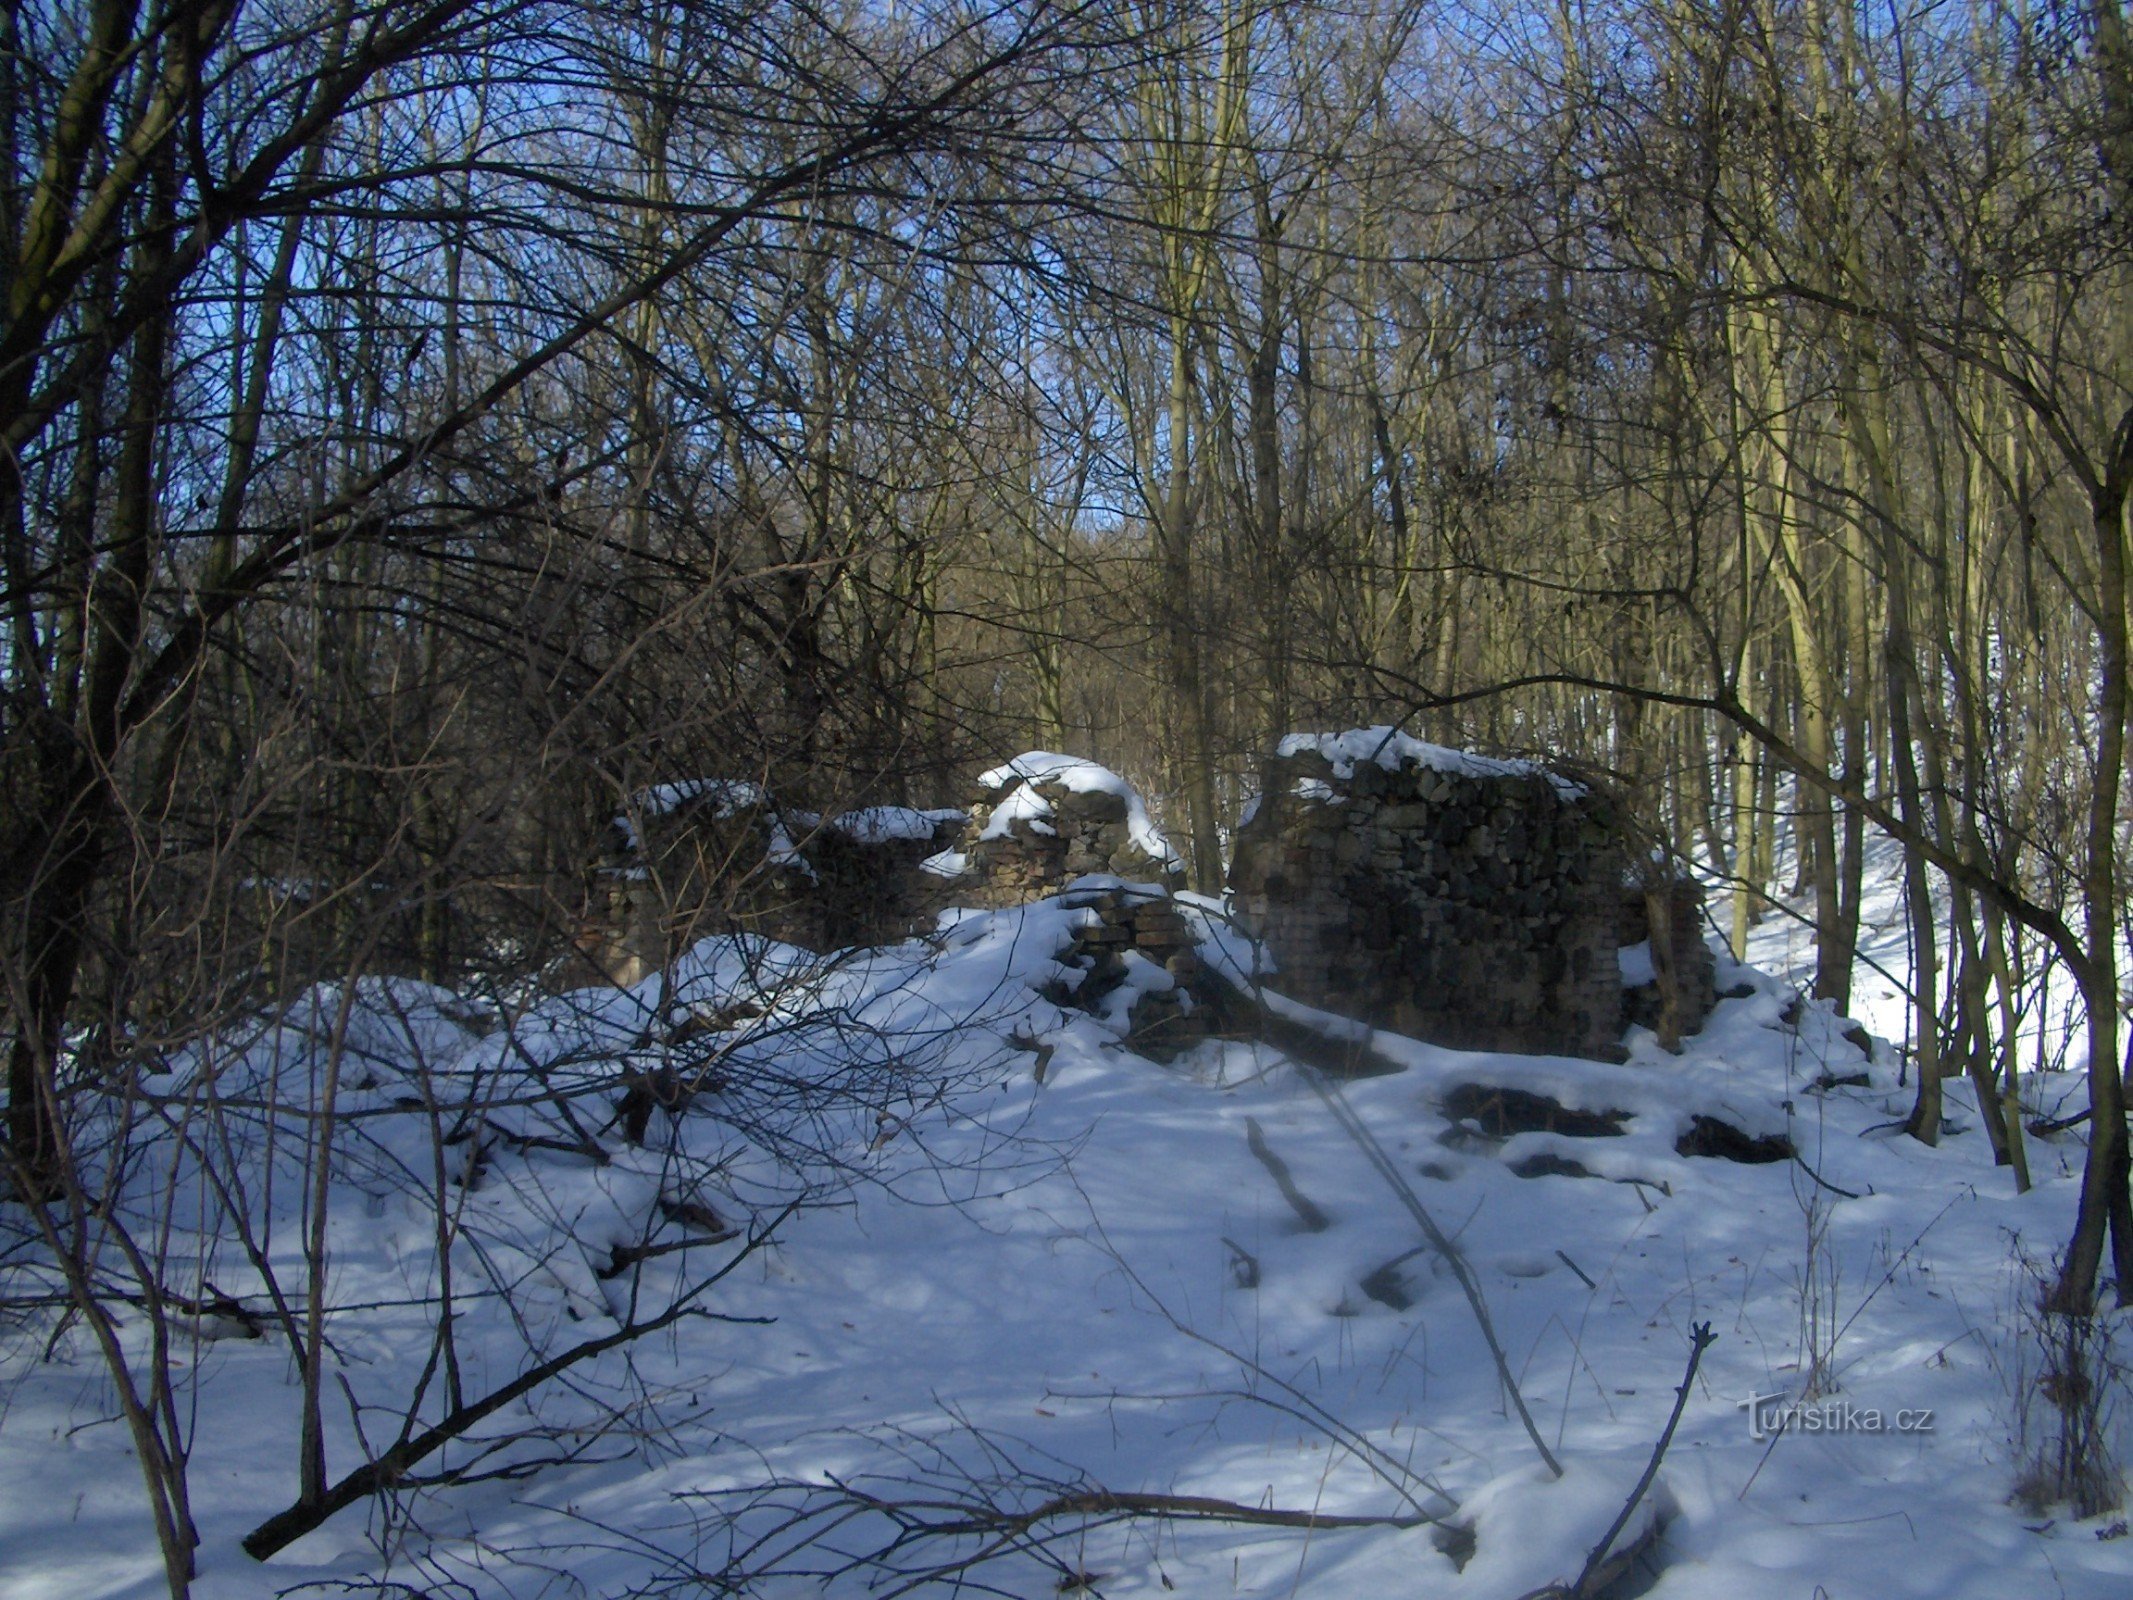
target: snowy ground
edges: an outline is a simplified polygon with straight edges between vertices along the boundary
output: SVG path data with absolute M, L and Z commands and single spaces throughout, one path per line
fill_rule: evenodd
M 630 1314 L 621 1278 L 599 1277 L 615 1245 L 684 1237 L 677 1184 L 727 1223 L 767 1222 L 793 1197 L 808 1202 L 751 1254 L 743 1237 L 653 1260 L 638 1291 L 649 1298 L 737 1258 L 703 1303 L 726 1321 L 685 1320 L 497 1417 L 429 1466 L 573 1461 L 355 1506 L 262 1566 L 237 1541 L 295 1492 L 295 1367 L 284 1342 L 223 1337 L 183 1346 L 203 1596 L 257 1597 L 397 1583 L 400 1593 L 532 1596 L 688 1592 L 739 1554 L 758 1594 L 839 1593 L 894 1592 L 879 1512 L 837 1521 L 858 1498 L 1030 1507 L 1065 1487 L 1196 1496 L 1350 1517 L 1440 1512 L 1474 1534 L 1463 1569 L 1428 1528 L 1264 1528 L 1148 1521 L 1052 1525 L 1018 1549 L 982 1538 L 907 1544 L 892 1559 L 905 1574 L 990 1552 L 964 1592 L 1188 1596 L 1425 1594 L 1507 1600 L 1576 1576 L 1648 1461 L 1701 1323 L 1715 1334 L 1645 1511 L 1666 1519 L 1648 1592 L 1658 1600 L 2127 1594 L 2133 1549 L 2120 1524 L 2015 1506 L 2017 1420 L 2038 1366 L 2020 1335 L 2031 1270 L 2068 1232 L 2081 1151 L 2071 1135 L 2033 1149 L 2038 1188 L 2018 1198 L 1951 1084 L 1958 1134 L 1930 1151 L 1893 1133 L 1908 1103 L 1885 1046 L 1870 1061 L 1781 978 L 1729 968 L 1733 997 L 1678 1059 L 1638 1038 L 1627 1065 L 1460 1053 L 1377 1035 L 1405 1070 L 1334 1089 L 1467 1261 L 1559 1480 L 1508 1406 L 1466 1295 L 1301 1069 L 1264 1045 L 1215 1041 L 1166 1066 L 1127 1051 L 1117 1023 L 1055 1002 L 1072 911 L 1051 904 L 962 920 L 942 944 L 874 954 L 814 983 L 801 963 L 747 966 L 729 941 L 701 947 L 681 988 L 538 1006 L 509 1030 L 407 986 L 359 991 L 349 1011 L 353 1122 L 332 1183 L 329 1469 L 344 1472 L 393 1435 L 393 1404 L 420 1386 L 441 1192 L 466 1280 L 515 1290 L 468 1303 L 460 1348 L 469 1393 Z M 47 1312 L 19 1312 L 0 1331 L 0 1593 L 20 1600 L 163 1590 L 137 1474 L 93 1345 Z M 545 1092 L 609 1086 L 654 1061 L 677 1000 L 722 1017 L 720 1080 L 679 1119 L 655 1111 L 645 1149 L 602 1133 L 605 1165 L 525 1139 L 555 1127 L 539 1093 L 497 1112 L 471 1187 L 452 1172 L 427 1191 L 430 1116 L 524 1073 Z M 219 1081 L 233 1103 L 304 1104 L 341 995 L 268 1035 L 238 1041 Z M 252 1155 L 258 1237 L 269 1262 L 300 1283 L 298 1150 Z M 1796 1397 L 1814 1369 L 1827 1393 L 1814 1417 L 1879 1415 L 1886 1431 L 1753 1433 L 1750 1397 Z M 1495 1132 L 1489 1091 L 1518 1090 L 1610 1119 L 1620 1133 Z M 1676 1151 L 1699 1117 L 1793 1141 L 1805 1159 L 1753 1165 Z M 248 1305 L 258 1277 L 228 1239 L 186 1238 L 187 1200 L 172 1249 Z M 184 1158 L 154 1149 L 128 1183 L 137 1204 L 198 1182 Z M 202 1078 L 196 1061 L 153 1087 L 176 1103 Z M 1324 1223 L 1311 1229 L 1255 1141 Z M 766 1014 L 732 1022 L 731 1001 L 754 997 Z
M 1866 840 L 1860 932 L 1854 970 L 1851 1014 L 1874 1035 L 1907 1048 L 1914 1026 L 1908 985 L 1912 969 L 1909 921 L 1902 889 L 1902 853 L 1896 842 L 1877 833 Z M 2079 1085 L 2079 1074 L 2066 1075 L 2065 1068 L 2079 1068 L 2086 1058 L 2084 1022 L 2074 982 L 2038 939 L 2023 935 L 2023 951 L 2029 982 L 2016 1020 L 2022 1070 L 2059 1075 L 2063 1084 Z M 1811 986 L 1816 960 L 1812 894 L 1802 893 L 1780 901 L 1750 933 L 1748 963 L 1801 988 Z M 1790 829 L 1780 830 L 1779 882 L 1796 874 Z M 1711 910 L 1714 938 L 1730 925 L 1731 901 L 1715 895 Z M 1946 906 L 1936 901 L 1936 923 L 1946 928 Z M 1948 960 L 1944 933 L 1941 955 L 1944 985 Z M 1936 875 L 1936 890 L 1946 888 Z

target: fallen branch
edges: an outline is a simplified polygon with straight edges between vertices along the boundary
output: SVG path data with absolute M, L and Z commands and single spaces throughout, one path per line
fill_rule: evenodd
M 1794 1162 L 1821 1188 L 1842 1198 L 1857 1200 L 1862 1198 L 1861 1194 L 1845 1189 L 1830 1182 L 1824 1178 L 1795 1150 L 1793 1156 Z
M 1164 1321 L 1182 1337 L 1216 1351 L 1264 1385 L 1280 1391 L 1286 1400 L 1276 1400 L 1255 1386 L 1231 1397 L 1270 1408 L 1318 1430 L 1337 1442 L 1423 1518 L 1441 1523 L 1458 1510 L 1458 1502 L 1425 1474 L 1414 1474 L 1409 1463 L 1397 1458 L 1317 1403 L 1310 1395 L 1242 1350 L 1232 1347 L 1184 1320 L 1160 1298 L 1112 1243 L 1092 1211 L 1092 1226 L 1104 1254 Z M 1417 1482 L 1443 1502 L 1446 1510 L 1428 1513 L 1411 1489 Z
M 1590 1290 L 1597 1291 L 1597 1284 L 1562 1248 L 1557 1248 L 1554 1253 L 1585 1285 Z
M 1406 1070 L 1405 1063 L 1376 1049 L 1374 1029 L 1355 1023 L 1339 1028 L 1333 1024 L 1347 1019 L 1327 1018 L 1323 1023 L 1302 1015 L 1288 1015 L 1270 1005 L 1249 979 L 1216 963 L 1207 968 L 1223 980 L 1234 1013 L 1233 1023 L 1240 1031 L 1268 1043 L 1292 1059 L 1340 1080 L 1398 1074 Z
M 1427 1241 L 1454 1276 L 1470 1305 L 1503 1389 L 1540 1458 L 1555 1478 L 1562 1477 L 1561 1465 L 1544 1440 L 1526 1404 L 1496 1332 L 1481 1287 L 1463 1253 L 1428 1212 L 1396 1164 L 1340 1094 L 1337 1085 L 1307 1064 L 1301 1074 L 1333 1117 L 1421 1229 Z
M 1675 1402 L 1644 1470 L 1613 1524 L 1592 1550 L 1573 1592 L 1581 1597 L 1594 1594 L 1620 1572 L 1602 1576 L 1610 1564 L 1607 1552 L 1629 1521 L 1654 1480 L 1684 1412 L 1693 1383 L 1705 1350 L 1716 1341 L 1710 1323 L 1692 1324 L 1691 1349 L 1683 1379 L 1677 1387 Z
M 2035 1117 L 2025 1125 L 2031 1135 L 2042 1137 L 2073 1128 L 2089 1120 L 2091 1109 L 2084 1109 L 2074 1114 L 2061 1118 Z
M 1657 1520 L 1620 1551 L 1612 1548 L 1652 1485 L 1682 1415 L 1704 1352 L 1716 1340 L 1709 1323 L 1692 1324 L 1690 1353 L 1684 1376 L 1676 1390 L 1675 1403 L 1642 1474 L 1607 1531 L 1591 1550 L 1577 1579 L 1569 1584 L 1551 1584 L 1529 1592 L 1520 1600 L 1596 1600 L 1656 1543 L 1659 1531 Z
M 1286 1163 L 1269 1145 L 1257 1120 L 1247 1116 L 1246 1125 L 1249 1148 L 1269 1173 L 1306 1231 L 1323 1233 L 1330 1225 L 1329 1220 L 1320 1208 L 1296 1185 Z
M 408 1482 L 412 1468 L 498 1411 L 587 1360 L 661 1330 L 691 1315 L 713 1315 L 696 1309 L 699 1297 L 761 1246 L 798 1205 L 795 1200 L 765 1227 L 751 1234 L 743 1248 L 700 1283 L 689 1288 L 656 1316 L 622 1325 L 611 1333 L 582 1341 L 478 1399 L 454 1409 L 434 1425 L 403 1440 L 339 1480 L 314 1499 L 300 1499 L 254 1528 L 241 1542 L 247 1554 L 260 1561 L 267 1560 L 350 1505 Z
M 1008 1478 L 1005 1485 L 1046 1493 L 1046 1498 L 1025 1508 L 1002 1504 L 973 1477 L 968 1492 L 923 1493 L 874 1492 L 831 1476 L 825 1483 L 779 1482 L 754 1492 L 751 1503 L 760 1511 L 766 1496 L 792 1496 L 779 1529 L 756 1539 L 717 1575 L 703 1574 L 719 1592 L 748 1592 L 794 1550 L 820 1544 L 838 1530 L 850 1531 L 858 1518 L 877 1517 L 889 1524 L 887 1533 L 856 1548 L 848 1543 L 835 1551 L 839 1560 L 808 1573 L 819 1580 L 869 1571 L 869 1590 L 886 1600 L 940 1588 L 1004 1595 L 1008 1590 L 972 1580 L 976 1571 L 1017 1552 L 1053 1566 L 1060 1572 L 1059 1593 L 1087 1584 L 1087 1572 L 1078 1559 L 1092 1531 L 1134 1521 L 1208 1523 L 1304 1530 L 1413 1529 L 1442 1521 L 1426 1513 L 1351 1515 L 1250 1504 L 1207 1496 L 1113 1491 L 1078 1480 Z M 750 1560 L 770 1551 L 769 1567 L 750 1569 Z M 1053 1551 L 1069 1546 L 1078 1558 L 1067 1562 Z M 994 1467 L 1008 1466 L 1007 1457 L 992 1457 Z
M 595 1276 L 602 1281 L 612 1281 L 639 1264 L 665 1256 L 729 1242 L 740 1235 L 740 1230 L 729 1228 L 719 1232 L 655 1244 L 613 1245 L 608 1263 L 595 1268 Z
M 1029 1532 L 1043 1523 L 1077 1517 L 1124 1517 L 1218 1522 L 1301 1529 L 1414 1528 L 1436 1524 L 1439 1518 L 1417 1514 L 1351 1515 L 1245 1504 L 1213 1497 L 1090 1489 L 1060 1494 L 1027 1511 L 1008 1511 L 993 1506 L 951 1502 L 870 1502 L 870 1509 L 893 1512 L 917 1522 L 926 1536 L 948 1537 Z M 959 1516 L 942 1521 L 922 1520 L 918 1514 L 927 1511 L 957 1511 Z M 865 1503 L 870 1499 L 848 1490 Z

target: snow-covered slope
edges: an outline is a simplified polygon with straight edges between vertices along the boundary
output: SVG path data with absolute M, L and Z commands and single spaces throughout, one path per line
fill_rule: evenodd
M 474 1395 L 728 1267 L 692 1316 L 576 1368 L 424 1463 L 475 1477 L 351 1506 L 262 1566 L 238 1542 L 296 1492 L 296 1361 L 278 1333 L 181 1345 L 203 1597 L 356 1590 L 528 1596 L 698 1592 L 705 1573 L 781 1594 L 880 1593 L 931 1570 L 1001 1594 L 1442 1595 L 1507 1600 L 1576 1576 L 1650 1459 L 1700 1324 L 1713 1333 L 1654 1489 L 1622 1537 L 1664 1520 L 1645 1578 L 1654 1597 L 2123 1595 L 2133 1583 L 2133 1539 L 2013 1506 L 2016 1421 L 2037 1366 L 2019 1338 L 2028 1271 L 2070 1225 L 2077 1146 L 2036 1146 L 2037 1190 L 2018 1198 L 1975 1132 L 1926 1150 L 1893 1131 L 1907 1103 L 1885 1048 L 1868 1061 L 1835 1018 L 1769 976 L 1727 967 L 1719 1012 L 1678 1058 L 1637 1037 L 1626 1065 L 1452 1052 L 1378 1033 L 1369 1050 L 1403 1071 L 1328 1085 L 1265 1043 L 1217 1039 L 1164 1066 L 1127 1050 L 1118 1019 L 1074 1009 L 1066 954 L 1080 912 L 1051 903 L 953 920 L 939 939 L 822 965 L 787 948 L 710 940 L 662 984 L 543 1000 L 509 1021 L 405 983 L 316 992 L 269 1027 L 194 1054 L 148 1088 L 158 1118 L 245 1141 L 253 1243 L 284 1284 L 303 1284 L 304 1141 L 338 1034 L 346 1044 L 330 1210 L 328 1470 L 338 1476 L 391 1442 L 408 1395 L 433 1419 L 445 1402 L 431 1363 L 441 1213 L 462 1295 L 454 1382 Z M 10 1311 L 0 1428 L 0 1591 L 14 1598 L 161 1592 L 139 1481 L 91 1340 L 51 1309 Z M 121 1189 L 140 1218 L 177 1193 L 171 1253 L 256 1314 L 264 1281 L 200 1188 L 213 1161 L 147 1129 Z M 1303 1527 L 1125 1516 L 1095 1488 L 1341 1517 L 1437 1516 L 1471 1533 L 1471 1551 L 1423 1526 Z M 1509 1405 L 1460 1276 L 1426 1242 L 1410 1201 L 1456 1242 L 1559 1480 Z M 1797 1396 L 1814 1369 L 1824 1418 L 1879 1414 L 1887 1431 L 1754 1433 L 1751 1397 Z M 652 1085 L 641 1146 L 601 1121 L 632 1085 Z M 1015 1530 L 999 1519 L 1072 1491 L 1085 1511 Z M 8 1256 L 17 1304 L 48 1281 L 20 1242 Z M 1799 1152 L 1756 1164 L 1692 1153 L 1730 1129 L 1736 1153 Z M 1344 1107 L 1386 1159 L 1404 1199 L 1341 1125 Z M 617 1252 L 683 1243 L 617 1273 Z

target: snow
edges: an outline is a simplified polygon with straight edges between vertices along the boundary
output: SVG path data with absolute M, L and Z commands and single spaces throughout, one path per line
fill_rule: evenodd
M 979 835 L 980 841 L 1009 837 L 1016 824 L 1023 824 L 1029 831 L 1048 836 L 1057 834 L 1050 821 L 1053 814 L 1052 806 L 1032 784 L 1025 783 L 1013 789 L 995 806 Z
M 1106 792 L 1126 795 L 1132 790 L 1117 773 L 1083 758 L 1044 751 L 1028 751 L 981 774 L 978 781 L 981 787 L 990 790 L 1004 789 L 1011 783 L 1038 781 L 1055 782 L 1075 792 Z
M 964 820 L 965 813 L 955 809 L 918 809 L 896 806 L 874 806 L 846 812 L 833 817 L 828 825 L 836 831 L 864 844 L 880 844 L 895 841 L 930 840 L 940 824 Z
M 1633 945 L 1621 947 L 1618 951 L 1618 963 L 1621 983 L 1625 989 L 1638 988 L 1657 983 L 1656 967 L 1650 941 L 1646 939 Z
M 969 863 L 967 853 L 952 849 L 935 853 L 920 862 L 920 870 L 934 876 L 945 878 L 960 877 L 968 868 Z
M 1008 791 L 994 807 L 980 839 L 1002 838 L 1019 821 L 1038 833 L 1052 835 L 1050 804 L 1037 789 L 1038 784 L 1054 784 L 1076 793 L 1110 793 L 1126 801 L 1129 838 L 1143 854 L 1180 874 L 1186 865 L 1154 823 L 1139 792 L 1119 774 L 1086 759 L 1043 751 L 1030 751 L 980 775 L 979 783 L 984 789 Z
M 1504 1399 L 1466 1296 L 1295 1062 L 1262 1041 L 1214 1039 L 1166 1067 L 1127 1048 L 1124 996 L 1175 981 L 1143 960 L 1093 1014 L 1060 1004 L 1092 880 L 1037 906 L 946 915 L 937 939 L 827 959 L 765 940 L 722 935 L 635 988 L 514 999 L 376 977 L 325 987 L 182 1052 L 141 1088 L 117 1204 L 137 1224 L 170 1210 L 165 1270 L 263 1307 L 259 1269 L 217 1216 L 202 1162 L 226 1140 L 254 1242 L 286 1288 L 300 1288 L 315 1114 L 329 1077 L 340 1085 L 329 1206 L 328 1462 L 338 1475 L 392 1436 L 433 1347 L 440 1214 L 461 1283 L 456 1349 L 470 1394 L 730 1264 L 695 1318 L 575 1370 L 429 1463 L 516 1471 L 349 1508 L 264 1566 L 236 1542 L 295 1492 L 296 1378 L 281 1337 L 181 1336 L 175 1370 L 191 1437 L 203 1600 L 378 1587 L 508 1597 L 690 1590 L 734 1556 L 749 1594 L 861 1595 L 880 1570 L 809 1576 L 896 1533 L 850 1497 L 1037 1500 L 1073 1484 L 1364 1516 L 1456 1505 L 1476 1544 L 1463 1571 L 1423 1529 L 1276 1528 L 1189 1522 L 1061 1526 L 1063 1545 L 1005 1542 L 969 1582 L 1034 1596 L 1086 1572 L 1102 1596 L 1423 1594 L 1503 1600 L 1576 1575 L 1647 1463 L 1685 1370 L 1692 1326 L 1713 1330 L 1673 1444 L 1625 1539 L 1666 1517 L 1652 1599 L 2120 1597 L 2133 1585 L 2133 1538 L 2010 1504 L 2031 1267 L 2066 1236 L 2079 1183 L 2078 1133 L 2031 1143 L 2038 1187 L 2021 1197 L 1991 1160 L 1962 1081 L 1946 1085 L 1958 1131 L 1930 1150 L 1890 1130 L 1909 1104 L 1887 1044 L 1862 1055 L 1840 1018 L 1778 975 L 1721 962 L 1726 1001 L 1677 1057 L 1636 1031 L 1626 1064 L 1450 1051 L 1267 996 L 1289 1022 L 1354 1042 L 1403 1070 L 1331 1087 L 1468 1261 L 1524 1397 L 1565 1476 L 1551 1478 Z M 92 1339 L 35 1300 L 51 1282 L 12 1208 L 0 1217 L 0 1592 L 19 1597 L 163 1592 L 137 1473 Z M 1930 1432 L 1749 1434 L 1750 1397 L 1798 1393 L 1818 1354 L 1847 1404 L 1933 1412 Z M 1619 1137 L 1487 1132 L 1441 1109 L 1461 1086 L 1512 1088 L 1622 1119 Z M 616 1248 L 690 1238 L 661 1202 L 685 1194 L 744 1230 L 801 1203 L 764 1246 L 740 1236 L 647 1261 L 640 1281 L 600 1276 Z M 631 1073 L 693 1073 L 699 1095 L 633 1147 L 604 1119 Z M 1805 1161 L 1743 1166 L 1676 1150 L 1697 1116 L 1792 1139 Z M 1180 896 L 1209 967 L 1246 986 L 1263 960 L 1212 899 Z M 1252 1149 L 1254 1129 L 1329 1222 L 1307 1233 Z M 826 1546 L 798 1547 L 809 1509 L 844 1517 Z M 146 1320 L 128 1315 L 120 1334 L 142 1360 Z M 604 1159 L 572 1152 L 574 1115 Z
M 1904 898 L 1901 848 L 1891 839 L 1870 833 L 1865 843 L 1860 932 L 1853 975 L 1851 1013 L 1869 1032 L 1909 1051 L 1915 1022 L 1908 981 L 1912 968 L 1910 922 Z M 2019 940 L 2026 983 L 2016 1025 L 2023 1072 L 2078 1086 L 2087 1048 L 2085 1017 L 2074 981 L 2060 958 L 2035 936 L 2012 928 L 2009 937 Z M 1817 963 L 1812 891 L 1780 896 L 1750 933 L 1747 952 L 1749 963 L 1803 990 L 1812 988 Z M 1797 876 L 1793 831 L 1780 829 L 1776 878 L 1781 887 Z M 1935 919 L 1942 931 L 1941 964 L 1946 981 L 1948 912 L 1936 874 Z M 1714 929 L 1730 926 L 1731 903 L 1717 900 L 1711 908 Z
M 1341 798 L 1331 784 L 1317 778 L 1298 778 L 1291 783 L 1289 792 L 1295 798 L 1307 805 L 1326 805 L 1335 803 Z M 1247 799 L 1240 811 L 1237 826 L 1240 830 L 1250 825 L 1258 814 L 1263 797 L 1256 794 Z
M 793 835 L 810 836 L 826 828 L 862 844 L 876 845 L 905 840 L 931 840 L 939 823 L 962 820 L 966 813 L 952 809 L 921 809 L 888 805 L 857 808 L 826 819 L 815 811 L 775 807 L 767 790 L 748 780 L 702 778 L 674 781 L 646 788 L 633 794 L 628 808 L 612 820 L 631 852 L 642 847 L 636 819 L 666 816 L 686 807 L 705 805 L 716 820 L 726 820 L 750 811 L 761 811 L 766 832 L 765 860 L 814 880 L 819 875 Z
M 1561 797 L 1569 801 L 1585 796 L 1584 787 L 1534 762 L 1496 758 L 1428 743 L 1386 724 L 1336 733 L 1293 733 L 1283 738 L 1276 750 L 1281 760 L 1312 752 L 1327 761 L 1336 777 L 1344 781 L 1352 778 L 1357 765 L 1373 763 L 1391 772 L 1410 766 L 1466 777 L 1487 779 L 1545 776 Z

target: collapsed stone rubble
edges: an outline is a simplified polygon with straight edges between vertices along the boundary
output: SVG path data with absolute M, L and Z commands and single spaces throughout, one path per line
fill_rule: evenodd
M 1703 936 L 1702 889 L 1650 863 L 1634 874 L 1615 815 L 1594 786 L 1544 766 L 1443 749 L 1384 727 L 1287 738 L 1265 765 L 1261 794 L 1236 831 L 1230 872 L 1231 912 L 1272 958 L 1271 989 L 1310 1006 L 1455 1048 L 1620 1058 L 1625 1024 L 1652 1026 L 1667 1043 L 1698 1027 L 1714 1003 L 1715 961 Z M 606 875 L 609 905 L 585 954 L 614 981 L 632 982 L 702 934 L 740 929 L 819 951 L 925 935 L 948 906 L 1003 908 L 1057 896 L 1084 913 L 1061 998 L 1116 1017 L 1136 1043 L 1166 1054 L 1206 1036 L 1226 1009 L 1251 1005 L 1202 968 L 1182 906 L 1183 865 L 1126 779 L 1084 758 L 1032 750 L 983 774 L 970 812 L 877 807 L 826 817 L 782 807 L 756 784 L 703 779 L 642 792 L 618 825 L 624 844 Z

